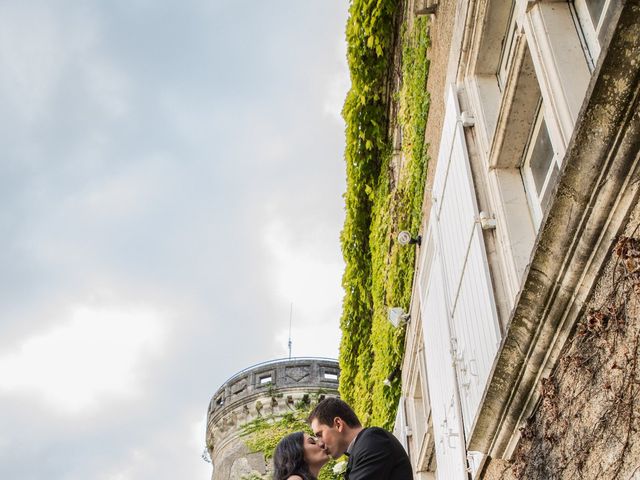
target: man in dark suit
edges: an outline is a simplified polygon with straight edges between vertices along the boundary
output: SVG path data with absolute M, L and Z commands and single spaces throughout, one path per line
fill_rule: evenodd
M 348 404 L 338 398 L 328 398 L 318 403 L 309 416 L 311 427 L 320 444 L 331 457 L 337 458 L 345 454 L 349 456 L 345 478 L 349 480 L 413 480 L 412 468 L 406 452 L 398 440 L 390 433 L 383 429 L 375 427 L 363 428 L 357 416 Z

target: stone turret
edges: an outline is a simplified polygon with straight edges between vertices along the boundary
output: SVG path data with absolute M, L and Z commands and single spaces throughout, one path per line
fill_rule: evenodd
M 273 415 L 277 417 L 292 411 L 295 405 L 301 402 L 308 403 L 311 397 L 338 396 L 339 367 L 337 360 L 318 358 L 293 358 L 270 361 L 258 364 L 238 372 L 223 384 L 213 396 L 208 409 L 207 422 L 206 445 L 213 464 L 212 480 L 236 480 L 266 473 L 267 467 L 264 457 L 261 453 L 251 453 L 245 443 L 246 438 L 241 436 L 241 427 L 256 418 Z

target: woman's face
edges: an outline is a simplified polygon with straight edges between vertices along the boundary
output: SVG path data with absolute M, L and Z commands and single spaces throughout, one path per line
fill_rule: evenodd
M 304 454 L 304 459 L 306 463 L 310 466 L 321 466 L 325 464 L 329 459 L 329 457 L 325 450 L 318 445 L 315 437 L 312 437 L 305 433 L 304 436 L 304 442 L 303 446 Z

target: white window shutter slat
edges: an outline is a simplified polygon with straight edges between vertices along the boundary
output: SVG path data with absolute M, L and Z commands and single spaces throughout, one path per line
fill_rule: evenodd
M 464 455 L 464 447 L 456 403 L 455 374 L 450 354 L 449 331 L 449 317 L 445 293 L 439 247 L 431 232 L 427 232 L 424 251 L 421 261 L 421 269 L 427 273 L 419 277 L 420 297 L 430 402 L 437 462 L 437 476 L 441 479 L 466 479 Z
M 478 222 L 478 211 L 463 127 L 460 120 L 460 113 L 455 88 L 449 89 L 445 122 L 451 122 L 443 128 L 443 143 L 452 134 L 449 157 L 442 164 L 438 163 L 436 176 L 441 179 L 436 200 L 437 215 L 435 219 L 442 247 L 445 287 L 448 301 L 451 326 L 464 424 L 466 434 L 470 433 L 498 347 L 500 336 L 497 315 L 481 227 Z

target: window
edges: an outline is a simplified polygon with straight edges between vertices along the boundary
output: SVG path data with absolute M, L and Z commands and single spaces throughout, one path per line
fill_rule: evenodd
M 514 63 L 514 56 L 517 52 L 521 28 L 517 26 L 516 0 L 490 0 L 482 3 L 486 8 L 478 8 L 481 17 L 475 18 L 471 24 L 474 30 L 469 63 L 465 75 L 469 93 L 472 97 L 471 106 L 477 122 L 476 127 L 479 134 L 479 149 L 488 155 L 499 117 L 499 106 L 505 89 L 509 69 Z
M 533 218 L 537 229 L 539 227 L 551 197 L 551 193 L 558 177 L 560 159 L 553 146 L 544 116 L 544 110 L 540 101 L 536 119 L 532 129 L 526 149 L 521 171 Z
M 431 418 L 428 392 L 423 390 L 423 381 L 420 371 L 416 371 L 412 381 L 410 396 L 407 403 L 410 429 L 411 433 L 409 446 L 412 453 L 411 457 L 414 465 L 415 470 L 418 474 L 418 478 L 433 478 L 428 475 L 428 472 L 434 472 L 435 468 L 433 428 Z M 422 352 L 417 353 L 422 357 Z
M 259 384 L 261 385 L 265 385 L 271 383 L 272 379 L 272 376 L 270 375 L 266 375 L 268 376 L 261 376 L 259 379 Z
M 590 62 L 590 66 L 592 70 L 599 56 L 604 39 L 614 11 L 613 6 L 616 2 L 615 0 L 576 0 L 574 6 L 578 24 L 587 46 L 587 56 Z
M 508 74 L 508 68 L 513 59 L 516 46 L 516 17 L 514 13 L 515 7 L 515 2 L 512 2 L 509 17 L 509 26 L 503 39 L 498 68 L 497 75 L 500 91 L 504 91 L 505 86 Z
M 426 429 L 427 420 L 424 409 L 425 408 L 423 395 L 422 392 L 422 382 L 419 372 L 414 379 L 415 382 L 413 394 L 411 400 L 411 407 L 412 429 L 412 439 L 415 444 L 415 450 L 418 451 L 422 446 Z

